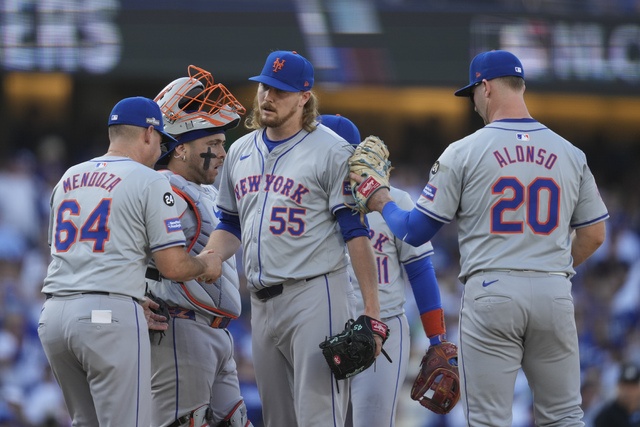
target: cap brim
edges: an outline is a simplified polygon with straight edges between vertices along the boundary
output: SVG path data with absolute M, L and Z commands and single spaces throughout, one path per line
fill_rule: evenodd
M 280 81 L 274 78 L 268 76 L 258 75 L 260 76 L 255 76 L 248 79 L 248 80 L 253 81 L 259 82 L 283 91 L 292 92 L 300 92 L 300 90 L 294 87 Z
M 475 88 L 476 83 L 472 83 L 462 88 L 457 90 L 454 94 L 455 96 L 464 97 L 469 97 L 471 93 L 474 86 Z
M 162 141 L 163 143 L 167 143 L 171 142 L 174 143 L 178 143 L 178 141 L 173 137 L 169 134 L 164 131 L 159 131 L 161 130 L 156 129 L 162 136 Z

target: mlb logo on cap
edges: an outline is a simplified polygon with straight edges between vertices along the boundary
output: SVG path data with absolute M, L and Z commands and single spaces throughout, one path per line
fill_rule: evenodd
M 308 91 L 313 87 L 314 81 L 314 70 L 312 65 L 307 59 L 300 55 L 295 51 L 274 51 L 268 57 L 260 75 L 249 78 L 252 81 L 256 81 L 283 91 L 291 92 Z

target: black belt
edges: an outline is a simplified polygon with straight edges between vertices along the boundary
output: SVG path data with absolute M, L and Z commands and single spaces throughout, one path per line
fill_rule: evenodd
M 192 416 L 192 414 L 187 414 L 177 419 L 167 427 L 179 427 L 186 424 L 187 423 L 191 420 Z
M 145 275 L 146 278 L 152 280 L 157 281 L 161 281 L 161 277 L 160 273 L 157 269 L 153 268 L 147 268 Z
M 262 301 L 266 301 L 283 293 L 283 285 L 279 284 L 275 285 L 261 289 L 255 293 L 258 298 Z

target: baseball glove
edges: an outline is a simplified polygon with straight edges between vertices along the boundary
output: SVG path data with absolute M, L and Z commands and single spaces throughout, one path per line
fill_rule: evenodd
M 363 371 L 372 365 L 375 359 L 376 347 L 374 334 L 380 335 L 384 343 L 389 335 L 389 330 L 386 324 L 368 316 L 362 315 L 356 320 L 350 319 L 345 325 L 345 330 L 339 334 L 327 338 L 319 345 L 326 360 L 336 379 L 339 380 L 351 377 Z M 389 358 L 384 350 L 385 357 Z
M 411 399 L 421 402 L 421 405 L 438 414 L 445 414 L 451 411 L 460 398 L 460 384 L 458 368 L 458 351 L 456 345 L 450 342 L 445 341 L 440 344 L 430 346 L 423 357 L 420 366 L 420 371 L 411 389 Z
M 368 136 L 356 147 L 355 151 L 349 159 L 349 167 L 351 172 L 366 178 L 362 183 L 358 184 L 355 180 L 351 179 L 350 181 L 352 192 L 356 202 L 356 210 L 365 214 L 372 211 L 367 207 L 367 202 L 372 195 L 378 190 L 382 188 L 389 188 L 389 178 L 392 167 L 388 159 L 389 155 L 388 149 L 382 140 L 376 136 Z

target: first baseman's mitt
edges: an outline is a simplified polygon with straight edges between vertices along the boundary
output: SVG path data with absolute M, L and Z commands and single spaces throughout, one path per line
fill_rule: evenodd
M 319 345 L 326 360 L 336 379 L 339 380 L 351 377 L 363 371 L 372 365 L 375 359 L 376 347 L 374 334 L 380 335 L 384 343 L 389 335 L 389 329 L 385 323 L 365 315 L 360 315 L 357 320 L 350 319 L 345 326 L 345 330 L 339 334 L 327 338 Z M 384 350 L 385 357 L 389 358 Z
M 356 147 L 355 151 L 349 159 L 349 167 L 351 172 L 366 178 L 362 183 L 358 184 L 355 180 L 351 179 L 350 181 L 352 192 L 356 202 L 355 209 L 362 213 L 368 213 L 372 211 L 367 207 L 367 202 L 371 196 L 378 190 L 382 188 L 389 188 L 389 176 L 392 168 L 389 159 L 388 161 L 389 153 L 388 149 L 382 140 L 376 136 L 368 136 Z
M 411 398 L 419 402 L 425 407 L 438 414 L 445 414 L 451 411 L 460 398 L 460 384 L 458 368 L 458 353 L 456 345 L 450 342 L 445 341 L 440 344 L 430 346 L 422 359 L 419 373 L 411 389 Z

